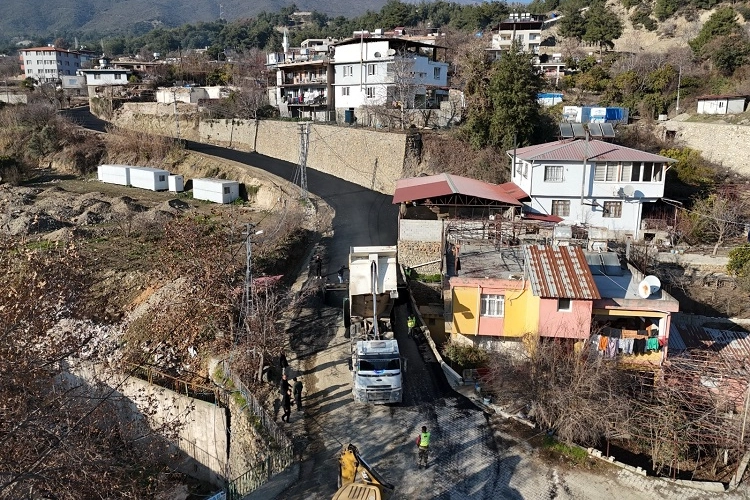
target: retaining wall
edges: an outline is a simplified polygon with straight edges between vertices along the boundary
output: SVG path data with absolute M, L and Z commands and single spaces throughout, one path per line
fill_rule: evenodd
M 750 154 L 748 154 L 748 144 L 750 144 L 750 126 L 715 123 L 686 122 L 671 120 L 660 124 L 655 129 L 658 137 L 665 139 L 672 135 L 675 141 L 693 149 L 699 150 L 706 159 L 724 166 L 744 175 L 750 175 Z

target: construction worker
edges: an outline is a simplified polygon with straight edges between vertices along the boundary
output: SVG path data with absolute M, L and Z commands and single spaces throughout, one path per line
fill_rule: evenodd
M 407 320 L 408 334 L 410 338 L 414 338 L 414 330 L 416 327 L 416 319 L 414 315 L 410 313 Z
M 430 441 L 431 434 L 427 430 L 427 426 L 422 426 L 422 430 L 419 436 L 416 441 L 418 446 L 418 468 L 423 466 L 427 469 L 428 457 L 428 452 Z

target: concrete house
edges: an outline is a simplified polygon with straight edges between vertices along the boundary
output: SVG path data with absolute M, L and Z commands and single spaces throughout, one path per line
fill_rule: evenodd
M 76 75 L 77 71 L 96 58 L 92 53 L 85 51 L 77 51 L 57 48 L 52 46 L 37 47 L 20 50 L 21 69 L 24 76 L 34 78 L 40 83 L 56 82 L 66 76 Z
M 385 37 L 376 32 L 373 36 L 369 32 L 355 33 L 355 37 L 335 43 L 332 60 L 334 75 L 335 106 L 337 121 L 355 116 L 360 108 L 375 106 L 403 107 L 403 109 L 428 107 L 446 99 L 448 95 L 448 63 L 437 61 L 437 51 L 444 48 L 437 45 L 413 41 L 406 39 Z
M 522 247 L 512 247 L 494 251 L 479 242 L 461 245 L 461 269 L 456 276 L 450 276 L 451 312 L 452 321 L 451 332 L 453 339 L 467 341 L 492 349 L 521 349 L 521 339 L 528 334 L 580 341 L 588 339 L 591 332 L 593 301 L 601 298 L 581 247 L 529 245 Z
M 744 112 L 747 101 L 747 96 L 741 95 L 707 95 L 698 97 L 697 110 L 697 114 L 735 114 Z
M 544 22 L 544 17 L 532 15 L 529 13 L 521 13 L 523 14 L 512 13 L 509 18 L 501 22 L 497 32 L 493 32 L 490 47 L 486 50 L 495 59 L 499 59 L 503 53 L 509 50 L 515 37 L 523 51 L 533 54 L 538 54 L 541 41 Z
M 525 203 L 525 211 L 535 214 L 556 216 L 562 218 L 561 224 L 571 225 L 582 224 L 602 229 L 608 237 L 629 236 L 635 239 L 641 238 L 641 223 L 644 209 L 663 196 L 667 169 L 676 160 L 598 140 L 568 139 L 506 151 L 513 165 L 511 181 L 529 195 L 531 200 Z

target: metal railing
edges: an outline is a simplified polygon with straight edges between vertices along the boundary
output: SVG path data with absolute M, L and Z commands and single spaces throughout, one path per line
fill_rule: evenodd
M 269 440 L 269 448 L 268 455 L 260 462 L 242 474 L 229 481 L 227 489 L 227 500 L 237 500 L 250 493 L 265 483 L 274 475 L 284 470 L 292 464 L 294 460 L 292 441 L 279 427 L 271 416 L 235 373 L 231 371 L 228 361 L 224 360 L 220 365 L 224 379 L 222 384 L 227 386 L 230 381 L 233 388 L 227 390 L 239 392 L 246 403 L 241 409 L 246 410 L 257 420 L 259 433 Z

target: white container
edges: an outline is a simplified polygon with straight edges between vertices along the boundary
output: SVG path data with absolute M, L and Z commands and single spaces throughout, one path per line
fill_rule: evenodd
M 98 168 L 98 180 L 102 182 L 126 186 L 130 186 L 130 166 L 124 165 L 100 165 Z
M 169 186 L 168 182 L 169 172 L 165 170 L 148 167 L 130 167 L 130 185 L 134 187 L 155 191 L 166 191 Z
M 197 179 L 193 179 L 193 198 L 196 199 L 210 201 L 222 204 L 226 204 L 230 203 L 239 197 L 239 182 L 228 180 L 212 178 L 201 178 Z
M 184 191 L 184 177 L 181 175 L 169 175 L 168 180 L 169 191 L 178 193 Z

